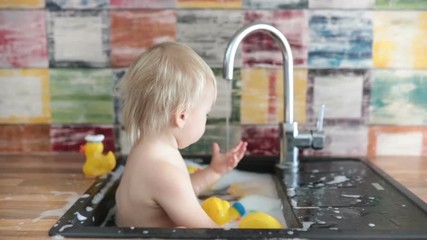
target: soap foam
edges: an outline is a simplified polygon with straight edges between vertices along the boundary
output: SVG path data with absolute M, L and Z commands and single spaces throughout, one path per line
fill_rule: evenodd
M 39 217 L 36 218 L 32 220 L 32 222 L 36 222 L 40 220 L 41 219 L 49 217 L 61 217 L 74 203 L 75 202 L 79 199 L 80 195 L 75 192 L 66 192 L 52 191 L 49 193 L 56 195 L 69 195 L 67 198 L 67 202 L 62 208 L 47 210 L 40 213 Z

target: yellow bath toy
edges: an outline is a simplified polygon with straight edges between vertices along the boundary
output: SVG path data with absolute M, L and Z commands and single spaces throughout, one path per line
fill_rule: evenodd
M 81 152 L 85 154 L 86 161 L 83 167 L 83 172 L 86 176 L 95 177 L 102 175 L 109 172 L 114 168 L 116 164 L 116 160 L 114 154 L 110 151 L 105 155 L 103 154 L 104 146 L 102 142 L 105 138 L 104 135 L 87 135 L 85 138 L 86 144 L 81 147 Z
M 201 168 L 194 166 L 190 166 L 192 165 L 188 166 L 187 167 L 187 171 L 191 174 L 195 173 L 201 170 Z
M 207 199 L 202 203 L 202 207 L 208 215 L 213 221 L 219 225 L 223 225 L 231 220 L 236 220 L 245 215 L 246 212 L 245 209 L 241 203 L 237 202 L 230 206 L 230 203 L 217 197 L 214 196 Z
M 239 228 L 250 229 L 281 229 L 285 228 L 283 226 L 278 220 L 271 216 L 265 213 L 261 212 L 256 212 L 254 213 L 250 213 L 240 220 L 239 224 Z

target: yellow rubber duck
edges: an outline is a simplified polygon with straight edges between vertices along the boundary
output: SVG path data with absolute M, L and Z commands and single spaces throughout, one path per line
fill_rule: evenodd
M 202 170 L 201 169 L 201 168 L 194 166 L 190 166 L 192 165 L 188 166 L 187 167 L 187 171 L 191 174 L 196 173 Z
M 244 229 L 283 229 L 284 227 L 277 219 L 265 213 L 261 212 L 256 212 L 250 213 L 245 216 L 246 212 L 245 207 L 239 202 L 235 202 L 231 207 L 229 202 L 221 199 L 214 196 L 210 197 L 203 201 L 202 207 L 208 215 L 215 223 L 219 225 L 223 225 L 227 223 L 232 220 L 239 220 L 239 224 L 238 227 Z
M 85 137 L 86 143 L 85 145 L 82 145 L 80 151 L 85 154 L 86 161 L 83 167 L 83 172 L 86 176 L 91 177 L 95 177 L 100 176 L 109 172 L 116 166 L 116 159 L 114 154 L 110 151 L 105 155 L 103 154 L 104 146 L 102 142 L 105 137 L 101 135 L 88 135 Z
M 238 220 L 240 217 L 245 215 L 246 211 L 244 207 L 240 202 L 236 202 L 232 205 L 227 201 L 214 196 L 210 197 L 203 201 L 202 206 L 203 209 L 214 222 L 219 225 L 223 225 L 232 220 Z

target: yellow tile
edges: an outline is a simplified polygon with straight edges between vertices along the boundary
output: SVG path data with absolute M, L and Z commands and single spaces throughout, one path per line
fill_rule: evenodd
M 8 77 L 13 78 L 23 78 L 23 82 L 28 80 L 24 78 L 35 78 L 37 79 L 27 79 L 30 81 L 36 80 L 40 81 L 40 89 L 33 89 L 36 90 L 40 90 L 40 99 L 34 99 L 34 101 L 40 100 L 41 112 L 37 114 L 31 113 L 33 114 L 25 115 L 24 114 L 10 115 L 0 117 L 0 123 L 50 123 L 51 118 L 50 97 L 49 76 L 48 69 L 13 69 L 15 70 L 7 69 L 0 69 L 0 78 L 3 78 L 7 80 Z M 4 101 L 19 101 L 19 99 L 7 99 Z M 31 92 L 32 88 L 27 91 Z M 16 97 L 18 98 L 21 96 L 17 95 Z
M 419 69 L 423 69 L 427 68 L 427 41 L 426 43 L 427 35 L 427 12 L 423 12 L 419 14 L 416 29 L 414 37 L 412 43 L 413 45 L 412 54 L 414 57 L 414 67 Z
M 0 8 L 43 8 L 45 4 L 45 0 L 0 0 Z
M 284 121 L 284 104 L 283 81 L 283 73 L 282 69 L 264 69 L 258 68 L 256 69 L 242 69 L 241 73 L 242 79 L 242 90 L 241 105 L 240 109 L 241 113 L 241 122 L 244 124 L 255 124 L 276 123 L 280 121 Z M 294 69 L 294 120 L 303 125 L 306 121 L 306 100 L 307 78 L 307 69 Z

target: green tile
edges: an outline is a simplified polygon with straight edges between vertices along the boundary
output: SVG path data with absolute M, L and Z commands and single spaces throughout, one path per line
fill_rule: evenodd
M 51 69 L 50 74 L 51 102 L 52 116 L 52 123 L 82 123 L 109 124 L 113 123 L 114 108 L 113 107 L 113 92 L 112 94 L 113 84 L 112 71 L 109 69 L 96 70 L 92 69 Z
M 427 9 L 427 1 L 425 0 L 376 0 L 375 7 L 378 9 Z
M 415 70 L 375 70 L 373 76 L 370 104 L 371 113 L 370 116 L 370 123 L 377 124 L 406 125 L 427 125 L 427 71 Z

